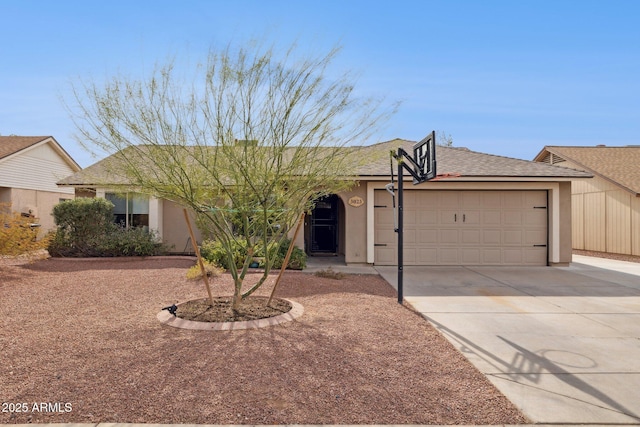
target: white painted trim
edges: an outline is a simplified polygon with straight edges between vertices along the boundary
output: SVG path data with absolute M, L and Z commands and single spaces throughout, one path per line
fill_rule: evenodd
M 560 191 L 559 184 L 555 183 L 550 191 L 551 194 L 552 206 L 547 208 L 552 210 L 550 213 L 552 226 L 552 230 L 548 230 L 550 243 L 549 254 L 552 263 L 560 263 Z
M 155 231 L 161 240 L 163 236 L 163 200 L 153 197 L 149 197 L 148 204 L 149 202 L 149 228 Z
M 373 264 L 375 259 L 374 260 L 375 252 L 375 237 L 374 208 L 374 197 L 375 183 L 371 182 L 367 182 L 367 198 L 366 207 L 367 211 L 366 242 L 366 252 L 367 250 L 366 259 L 368 264 Z
M 489 176 L 485 177 L 474 177 L 468 176 L 440 178 L 420 184 L 425 187 L 438 183 L 445 182 L 449 183 L 454 182 L 471 182 L 475 183 L 484 182 L 526 182 L 530 183 L 541 182 L 564 182 L 573 181 L 577 179 L 587 179 L 591 176 L 577 175 L 578 176 L 562 177 L 493 177 Z M 362 176 L 358 178 L 362 181 L 373 182 L 389 182 L 391 176 Z M 406 183 L 412 184 L 412 178 L 405 176 L 403 181 Z

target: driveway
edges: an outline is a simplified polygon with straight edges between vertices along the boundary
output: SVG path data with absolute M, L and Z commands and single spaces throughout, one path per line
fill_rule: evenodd
M 404 299 L 421 313 L 534 423 L 557 423 L 640 424 L 640 264 L 575 256 L 571 267 L 404 267 Z M 398 270 L 394 267 L 376 267 L 380 274 L 396 288 Z

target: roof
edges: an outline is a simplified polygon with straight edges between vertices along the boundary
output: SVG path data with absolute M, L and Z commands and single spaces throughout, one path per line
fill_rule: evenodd
M 0 159 L 4 158 L 23 150 L 44 140 L 50 137 L 48 136 L 0 136 Z
M 511 178 L 520 177 L 543 178 L 590 178 L 591 174 L 576 170 L 523 160 L 472 151 L 465 148 L 436 146 L 436 173 L 442 177 L 450 176 L 455 177 L 500 177 Z M 369 155 L 374 160 L 360 167 L 357 172 L 357 176 L 390 176 L 390 164 L 389 155 L 384 156 L 376 155 L 376 153 L 388 153 L 400 147 L 412 154 L 412 148 L 415 142 L 399 139 L 363 147 L 363 155 Z
M 534 160 L 540 162 L 550 162 L 561 165 L 563 161 L 570 161 L 582 169 L 613 183 L 638 196 L 640 195 L 640 146 L 621 146 L 617 147 L 599 146 L 545 146 Z M 550 152 L 554 157 L 552 161 L 550 158 Z
M 529 161 L 481 153 L 462 148 L 446 147 L 438 146 L 436 150 L 437 156 L 437 173 L 441 177 L 500 178 L 507 180 L 511 178 L 554 179 L 591 178 L 591 174 L 581 171 Z M 387 179 L 390 175 L 390 151 L 395 151 L 401 146 L 408 152 L 412 152 L 412 148 L 415 142 L 399 139 L 368 146 L 350 147 L 345 147 L 345 151 L 358 153 L 361 162 L 354 166 L 353 176 L 366 177 L 377 177 Z M 124 185 L 128 184 L 122 175 L 116 176 L 109 174 L 109 165 L 116 160 L 114 156 L 110 156 L 88 167 L 81 171 L 58 182 L 62 186 L 95 186 L 107 183 L 111 185 Z M 409 176 L 407 171 L 404 175 Z
M 60 156 L 70 165 L 73 170 L 81 171 L 81 167 L 73 159 L 52 136 L 0 136 L 0 161 L 8 158 L 36 145 L 41 144 L 49 143 Z

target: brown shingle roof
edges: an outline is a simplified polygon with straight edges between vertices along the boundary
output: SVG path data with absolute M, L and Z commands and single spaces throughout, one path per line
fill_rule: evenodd
M 31 146 L 50 137 L 48 136 L 0 136 L 0 159 L 11 155 Z
M 529 161 L 476 152 L 464 148 L 436 146 L 437 174 L 465 177 L 504 177 L 561 178 L 587 178 L 592 176 L 582 171 Z M 414 142 L 398 139 L 362 148 L 363 155 L 372 157 L 373 161 L 358 168 L 357 175 L 362 176 L 388 176 L 390 172 L 390 164 L 389 155 L 381 156 L 380 153 L 387 153 L 401 147 L 411 154 Z
M 536 160 L 543 160 L 546 151 L 578 165 L 585 170 L 601 177 L 633 193 L 637 196 L 640 195 L 640 146 L 623 146 L 619 147 L 593 146 L 589 147 L 579 146 L 546 146 L 536 158 Z
M 588 178 L 593 176 L 585 172 L 547 164 L 475 152 L 463 148 L 445 147 L 438 146 L 436 150 L 437 156 L 437 174 L 442 175 L 450 175 L 458 177 L 493 178 L 542 178 Z M 401 146 L 411 154 L 414 142 L 398 139 L 390 141 L 369 146 L 355 147 L 346 147 L 345 150 L 359 152 L 362 162 L 354 166 L 353 176 L 370 177 L 390 177 L 390 162 L 389 153 Z M 108 172 L 110 163 L 116 160 L 112 155 L 83 170 L 58 182 L 58 185 L 83 186 L 93 186 L 108 183 L 114 185 L 126 185 L 125 178 Z M 394 174 L 396 169 L 394 165 Z

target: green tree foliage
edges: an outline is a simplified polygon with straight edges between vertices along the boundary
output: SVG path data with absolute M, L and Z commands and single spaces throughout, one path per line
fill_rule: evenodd
M 335 49 L 324 55 L 299 55 L 295 46 L 283 53 L 256 43 L 244 47 L 211 50 L 206 60 L 187 78 L 176 70 L 183 64 L 172 61 L 155 69 L 147 78 L 138 79 L 116 76 L 105 84 L 90 82 L 74 86 L 74 110 L 79 141 L 96 152 L 114 154 L 104 165 L 107 175 L 95 179 L 96 184 L 115 185 L 173 201 L 194 211 L 198 218 L 198 226 L 205 235 L 220 242 L 227 255 L 229 270 L 234 280 L 234 308 L 263 284 L 278 255 L 277 249 L 295 224 L 301 212 L 308 212 L 319 197 L 345 190 L 355 184 L 353 171 L 360 160 L 357 147 L 348 147 L 367 141 L 396 107 L 386 108 L 380 100 L 357 96 L 351 74 L 336 73 L 332 66 L 339 49 Z M 244 284 L 244 278 L 258 246 L 265 248 L 265 273 L 254 283 Z M 235 259 L 238 243 L 246 244 L 246 251 L 240 264 Z

